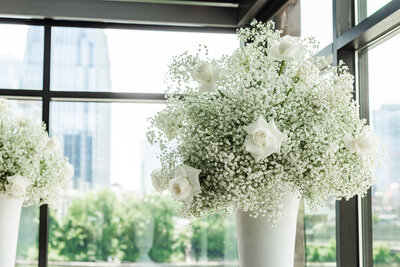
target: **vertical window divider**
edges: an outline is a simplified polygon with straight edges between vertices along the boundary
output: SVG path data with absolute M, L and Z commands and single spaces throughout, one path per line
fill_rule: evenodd
M 372 241 L 373 243 L 372 222 L 372 194 L 371 189 L 369 189 L 367 195 L 363 198 L 360 197 L 360 213 L 359 211 L 360 224 L 362 227 L 360 234 L 363 241 L 362 245 L 362 249 L 363 255 L 362 254 L 363 267 L 373 267 L 373 248 Z M 368 65 L 368 59 L 367 48 L 357 52 L 358 64 L 356 65 L 357 69 L 357 74 L 356 78 L 357 84 L 357 90 L 358 102 L 360 105 L 360 116 L 366 119 L 368 124 L 370 124 L 369 107 L 369 88 Z
M 359 199 L 357 195 L 347 201 L 345 200 L 336 201 L 336 233 L 337 245 L 336 249 L 337 253 L 337 267 L 361 267 L 363 262 L 360 260 L 362 256 L 362 251 L 360 248 L 360 238 L 359 231 L 361 231 L 359 221 Z M 351 74 L 356 75 L 356 57 L 354 49 L 348 49 L 344 48 L 338 49 L 337 40 L 343 33 L 355 26 L 356 9 L 354 0 L 333 0 L 332 4 L 333 6 L 333 63 L 338 64 L 340 60 L 343 60 L 349 68 Z M 353 96 L 356 100 L 357 98 L 356 90 L 354 90 Z
M 51 26 L 46 25 L 44 28 L 44 52 L 43 71 L 42 106 L 42 120 L 46 125 L 46 129 L 49 133 L 49 121 L 50 99 L 50 75 L 51 53 Z M 39 237 L 39 248 L 38 267 L 47 267 L 48 243 L 49 214 L 48 204 L 40 205 Z

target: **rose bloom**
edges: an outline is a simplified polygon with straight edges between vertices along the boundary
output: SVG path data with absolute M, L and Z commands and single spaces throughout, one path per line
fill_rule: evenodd
M 216 82 L 226 78 L 226 71 L 220 67 L 216 61 L 213 61 L 210 63 L 206 61 L 202 61 L 197 64 L 191 72 L 192 78 L 200 84 L 199 89 L 200 93 L 216 91 Z
M 256 121 L 249 125 L 244 126 L 244 130 L 248 133 L 244 143 L 246 151 L 250 152 L 256 161 L 261 160 L 265 158 L 274 153 L 280 153 L 280 149 L 282 142 L 286 139 L 286 135 L 278 130 L 273 119 L 268 124 L 261 115 Z
M 169 190 L 173 198 L 180 201 L 191 202 L 194 196 L 201 192 L 199 180 L 199 175 L 201 172 L 201 170 L 182 164 L 176 168 L 174 178 L 170 181 L 169 186 Z
M 29 184 L 28 180 L 23 176 L 19 174 L 15 174 L 15 175 L 7 177 L 8 184 L 6 184 L 6 192 L 13 196 L 14 197 L 18 198 L 22 197 L 26 194 L 26 190 Z
M 344 142 L 347 149 L 349 149 L 352 153 L 356 153 L 358 155 L 363 159 L 364 159 L 377 153 L 378 152 L 379 140 L 378 138 L 373 131 L 369 128 L 365 128 L 360 135 L 355 138 L 350 135 L 346 135 L 344 138 Z
M 282 60 L 290 62 L 291 61 L 297 61 L 301 59 L 303 55 L 304 51 L 303 47 L 300 43 L 297 37 L 286 35 L 279 41 L 273 41 L 270 48 L 269 48 L 267 52 L 269 57 L 273 58 L 275 60 L 282 61 Z
M 195 81 L 205 83 L 207 82 L 211 82 L 213 72 L 213 68 L 211 64 L 205 61 L 202 61 L 196 65 L 191 73 L 192 76 Z

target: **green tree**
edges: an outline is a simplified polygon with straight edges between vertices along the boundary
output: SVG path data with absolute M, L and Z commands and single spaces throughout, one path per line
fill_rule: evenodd
M 69 207 L 67 216 L 61 224 L 53 216 L 52 230 L 52 234 L 54 241 L 50 244 L 59 251 L 59 255 L 63 257 L 67 260 L 80 261 L 105 260 L 110 256 L 112 257 L 119 256 L 118 242 L 119 230 L 119 204 L 115 195 L 109 191 L 103 190 L 96 194 L 90 193 L 84 197 L 75 199 Z
M 225 258 L 236 258 L 235 256 L 236 246 L 232 247 L 232 240 L 235 240 L 235 230 L 232 224 L 227 224 L 226 219 L 219 215 L 214 215 L 206 218 L 194 221 L 192 225 L 193 231 L 192 246 L 195 252 L 197 258 L 199 259 L 202 254 L 202 248 L 204 248 L 204 242 L 206 242 L 207 254 L 208 259 L 217 260 L 221 260 Z

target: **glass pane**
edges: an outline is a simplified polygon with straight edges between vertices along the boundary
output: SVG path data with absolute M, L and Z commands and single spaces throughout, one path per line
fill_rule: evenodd
M 17 267 L 37 266 L 38 252 L 38 240 L 39 218 L 39 207 L 32 206 L 22 208 L 20 223 L 18 241 L 17 247 L 16 264 Z M 39 122 L 41 121 L 42 115 L 42 103 L 39 101 L 11 100 L 11 107 L 15 115 L 28 115 Z
M 400 68 L 400 55 L 397 51 L 400 46 L 400 34 L 393 38 L 373 49 L 368 51 L 369 69 L 368 73 L 369 77 L 370 99 L 370 113 L 371 123 L 376 133 L 380 138 L 384 148 L 383 167 L 377 169 L 377 183 L 372 189 L 373 233 L 374 265 L 379 267 L 400 266 L 400 170 L 400 92 L 398 82 L 398 71 Z
M 367 16 L 369 16 L 371 15 L 384 6 L 388 3 L 392 1 L 390 0 L 367 0 Z
M 358 23 L 370 16 L 387 4 L 392 1 L 390 0 L 355 0 L 357 4 L 358 1 Z
M 331 43 L 333 39 L 332 14 L 332 0 L 300 0 L 301 7 L 301 36 L 304 37 L 314 36 L 320 44 L 320 50 Z
M 107 91 L 161 93 L 165 91 L 164 80 L 168 64 L 172 61 L 172 56 L 180 54 L 187 50 L 195 52 L 200 44 L 206 44 L 209 48 L 210 57 L 219 57 L 224 54 L 230 53 L 240 45 L 234 34 L 191 33 L 162 31 L 148 31 L 128 30 L 71 28 L 55 27 L 52 33 L 52 69 L 51 86 L 52 90 L 77 91 Z
M 327 206 L 318 210 L 313 212 L 305 204 L 305 232 L 306 254 L 306 266 L 319 267 L 323 267 L 327 266 L 331 267 L 336 266 L 336 228 L 335 224 L 336 220 L 335 215 L 335 201 L 332 200 Z
M 0 44 L 0 88 L 7 89 L 42 89 L 43 63 L 43 56 L 44 34 L 43 27 L 19 25 L 9 25 L 5 24 L 0 26 L 0 36 L 2 36 Z
M 160 195 L 152 189 L 150 173 L 160 165 L 155 153 L 159 150 L 157 146 L 151 146 L 146 140 L 147 118 L 163 108 L 163 104 L 87 103 L 52 102 L 51 107 L 51 134 L 58 137 L 64 153 L 75 167 L 75 172 L 70 191 L 63 196 L 62 207 L 57 213 L 52 212 L 50 219 L 50 240 L 49 255 L 50 265 L 57 261 L 57 266 L 70 266 L 71 261 L 77 266 L 87 266 L 83 262 L 96 262 L 99 266 L 103 262 L 112 262 L 115 267 L 121 262 L 140 262 L 139 266 L 165 266 L 160 263 L 172 263 L 168 266 L 237 266 L 236 232 L 232 220 L 225 221 L 219 215 L 193 222 L 192 226 L 185 220 L 178 216 L 175 204 L 167 193 Z

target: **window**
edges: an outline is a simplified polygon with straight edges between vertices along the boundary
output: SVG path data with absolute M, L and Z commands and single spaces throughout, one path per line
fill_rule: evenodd
M 194 222 L 192 226 L 175 212 L 177 208 L 167 193 L 160 195 L 155 192 L 151 184 L 150 173 L 160 165 L 156 156 L 159 147 L 150 145 L 146 140 L 147 118 L 153 115 L 163 108 L 163 104 L 113 103 L 51 102 L 50 133 L 63 141 L 64 155 L 70 154 L 71 159 L 79 159 L 78 168 L 75 173 L 71 190 L 63 195 L 58 211 L 50 214 L 50 242 L 49 260 L 65 264 L 69 262 L 153 262 L 157 263 L 170 262 L 213 262 L 219 266 L 237 266 L 236 242 L 234 226 L 232 220 L 224 222 L 222 217 L 216 216 Z
M 368 51 L 369 69 L 368 73 L 370 92 L 370 116 L 371 124 L 384 146 L 383 166 L 377 169 L 377 173 L 378 179 L 376 184 L 372 189 L 372 210 L 373 232 L 373 244 L 374 262 L 377 267 L 392 266 L 400 264 L 400 252 L 399 248 L 400 240 L 400 164 L 400 94 L 397 81 L 397 71 L 400 67 L 400 54 L 393 53 L 400 44 L 400 34 L 391 39 Z
M 332 0 L 300 0 L 301 15 L 301 36 L 304 37 L 314 36 L 319 43 L 320 41 L 320 50 L 326 46 L 332 42 L 333 33 L 332 28 Z
M 159 93 L 165 92 L 164 78 L 172 57 L 187 51 L 195 53 L 200 43 L 209 46 L 209 57 L 219 57 L 223 54 L 228 54 L 238 47 L 238 42 L 235 35 L 229 34 L 174 32 L 170 32 L 131 30 L 98 29 L 53 27 L 52 74 L 51 89 L 65 91 L 136 92 Z
M 0 36 L 5 36 L 0 43 L 0 88 L 7 89 L 42 89 L 43 58 L 43 27 L 36 27 L 21 25 L 0 25 Z
M 359 19 L 358 17 L 359 22 L 372 15 L 377 11 L 383 7 L 390 2 L 392 1 L 390 0 L 355 0 L 357 1 L 356 4 L 358 4 L 359 14 Z
M 327 266 L 336 266 L 336 241 L 335 228 L 336 224 L 335 211 L 335 201 L 331 201 L 327 206 L 317 211 L 310 211 L 306 205 L 305 208 L 304 220 L 305 230 L 306 266 L 316 266 L 320 267 Z
M 41 256 L 40 267 L 49 259 L 51 266 L 99 264 L 107 263 L 117 265 L 119 261 L 134 262 L 156 261 L 159 266 L 165 263 L 169 266 L 179 265 L 214 266 L 238 266 L 234 219 L 224 221 L 217 216 L 194 222 L 191 227 L 175 211 L 169 197 L 153 194 L 148 176 L 158 163 L 153 154 L 158 149 L 145 142 L 146 117 L 162 108 L 164 84 L 162 79 L 172 55 L 195 49 L 198 43 L 208 44 L 211 57 L 232 52 L 239 44 L 231 30 L 223 29 L 224 33 L 181 32 L 167 31 L 146 31 L 123 24 L 102 24 L 65 21 L 31 20 L 0 18 L 0 32 L 4 37 L 0 45 L 0 94 L 15 99 L 13 103 L 21 113 L 30 113 L 36 118 L 49 122 L 51 134 L 59 138 L 64 153 L 75 166 L 75 175 L 71 183 L 72 190 L 64 193 L 59 209 L 49 213 L 50 222 L 47 228 L 47 213 L 40 214 L 36 206 L 22 211 L 16 266 L 37 266 L 39 252 Z M 334 65 L 342 58 L 355 74 L 360 95 L 361 115 L 370 119 L 370 123 L 385 145 L 383 168 L 377 169 L 378 181 L 367 198 L 328 203 L 327 208 L 312 213 L 307 206 L 300 208 L 296 249 L 296 267 L 356 266 L 375 267 L 397 266 L 400 262 L 398 238 L 400 199 L 397 157 L 400 136 L 398 107 L 400 98 L 396 85 L 399 37 L 388 38 L 398 26 L 398 18 L 388 17 L 380 21 L 363 21 L 368 17 L 383 17 L 383 10 L 391 9 L 393 15 L 398 13 L 397 1 L 357 0 L 290 0 L 285 8 L 278 11 L 277 24 L 286 34 L 306 36 L 313 35 L 321 42 L 322 55 L 331 57 Z M 49 234 L 48 252 L 40 248 L 45 247 L 46 226 Z M 340 25 L 340 37 L 333 32 Z
M 16 267 L 22 267 L 24 262 L 29 262 L 37 264 L 38 254 L 38 244 L 39 214 L 39 210 L 35 207 L 26 207 L 22 208 L 18 238 L 16 260 Z M 39 122 L 41 121 L 42 112 L 41 107 L 41 102 L 39 101 L 15 100 L 11 100 L 11 105 L 15 115 L 17 116 L 22 115 L 28 115 Z

